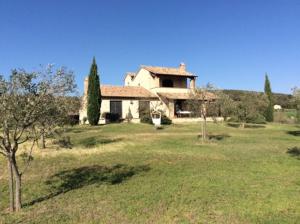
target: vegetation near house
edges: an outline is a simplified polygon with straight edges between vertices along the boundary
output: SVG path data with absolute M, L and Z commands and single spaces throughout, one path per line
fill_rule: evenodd
M 239 101 L 236 102 L 235 107 L 234 117 L 232 117 L 231 121 L 236 121 L 241 123 L 241 125 L 242 129 L 245 125 L 245 123 L 265 123 L 265 119 L 264 114 L 268 105 L 268 101 L 265 95 L 263 94 L 254 94 L 254 93 L 250 95 L 249 94 L 241 96 Z
M 190 108 L 193 112 L 193 113 L 197 115 L 197 114 L 200 115 L 203 120 L 201 123 L 201 138 L 204 143 L 207 139 L 207 111 L 208 105 L 213 98 L 215 98 L 213 93 L 214 87 L 210 84 L 208 83 L 207 85 L 200 88 L 195 88 L 193 92 L 191 92 L 190 99 L 188 103 Z
M 23 175 L 33 158 L 31 153 L 39 138 L 45 134 L 45 128 L 51 128 L 58 124 L 62 119 L 56 116 L 67 114 L 67 107 L 61 99 L 74 91 L 75 87 L 73 73 L 65 68 L 55 70 L 51 64 L 44 70 L 36 72 L 27 72 L 24 70 L 14 70 L 8 79 L 0 78 L 0 127 L 1 131 L 0 136 L 0 154 L 4 156 L 8 164 L 7 169 L 9 184 L 10 211 L 19 211 L 22 205 L 21 198 L 21 183 Z M 17 153 L 24 144 L 20 157 Z M 21 167 L 20 163 L 20 158 L 23 162 Z
M 297 122 L 300 123 L 300 89 L 296 87 L 293 90 L 294 101 L 296 109 L 296 114 Z
M 265 76 L 265 84 L 264 91 L 267 97 L 268 101 L 268 105 L 266 109 L 265 114 L 266 121 L 271 122 L 273 122 L 274 118 L 274 105 L 273 96 L 271 88 L 271 85 L 267 73 Z
M 293 95 L 289 94 L 276 93 L 272 93 L 274 102 L 274 104 L 277 104 L 282 106 L 282 108 L 289 109 L 293 109 L 295 108 L 295 104 L 293 100 Z M 222 91 L 235 101 L 241 100 L 240 99 L 241 96 L 249 94 L 249 95 L 254 94 L 258 94 L 262 92 L 253 91 L 239 90 L 232 90 L 226 89 Z
M 88 79 L 87 101 L 87 117 L 90 125 L 97 125 L 99 121 L 100 117 L 101 101 L 100 78 L 99 80 L 98 70 L 95 58 L 93 58 L 93 61 L 91 66 L 90 73 Z
M 126 116 L 126 119 L 129 124 L 132 120 L 133 118 L 132 112 L 131 114 L 131 110 L 129 107 L 128 112 Z

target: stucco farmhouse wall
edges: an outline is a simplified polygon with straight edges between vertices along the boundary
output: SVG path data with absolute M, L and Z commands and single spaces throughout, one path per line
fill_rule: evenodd
M 130 110 L 133 118 L 133 122 L 139 122 L 140 117 L 139 116 L 139 100 L 135 99 L 133 100 L 127 99 L 114 98 L 110 99 L 102 99 L 101 107 L 100 112 L 100 119 L 99 124 L 104 123 L 103 113 L 109 113 L 110 111 L 110 101 L 121 101 L 122 103 L 122 114 L 121 118 L 125 120 Z M 150 109 L 159 109 L 164 111 L 168 114 L 167 106 L 162 103 L 161 101 L 157 100 L 151 100 L 150 103 Z M 80 122 L 83 123 L 84 118 L 87 118 L 87 108 L 85 107 L 84 109 L 80 110 L 79 114 L 80 118 Z M 85 122 L 88 123 L 88 121 Z
M 141 68 L 136 75 L 136 76 L 132 81 L 130 78 L 126 77 L 125 80 L 125 86 L 141 86 L 149 90 L 153 88 L 159 87 L 159 78 L 155 76 L 152 76 L 149 71 L 145 70 L 146 69 Z

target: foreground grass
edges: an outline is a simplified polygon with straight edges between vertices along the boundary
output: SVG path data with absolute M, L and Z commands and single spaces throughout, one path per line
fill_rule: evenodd
M 299 155 L 287 153 L 288 149 L 300 145 L 299 127 L 284 125 L 268 125 L 264 128 L 249 128 L 244 130 L 224 125 L 210 124 L 208 128 L 212 138 L 208 144 L 201 144 L 197 136 L 199 132 L 199 125 L 172 125 L 162 130 L 154 130 L 152 126 L 140 124 L 114 124 L 100 127 L 77 127 L 67 130 L 67 135 L 71 137 L 72 149 L 57 149 L 53 146 L 43 151 L 36 151 L 34 160 L 30 168 L 23 178 L 23 202 L 25 206 L 21 212 L 13 216 L 6 212 L 8 201 L 7 194 L 6 171 L 0 176 L 0 223 L 198 223 L 300 223 L 300 164 Z M 0 158 L 0 169 L 5 171 L 6 163 Z

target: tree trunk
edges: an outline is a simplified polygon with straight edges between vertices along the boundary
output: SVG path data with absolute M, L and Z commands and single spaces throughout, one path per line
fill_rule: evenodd
M 14 155 L 12 159 L 12 167 L 15 180 L 15 209 L 16 211 L 20 211 L 21 209 L 21 174 L 19 172 L 16 160 Z
M 19 173 L 17 176 L 16 174 L 15 181 L 15 207 L 16 211 L 20 211 L 21 209 L 22 204 L 21 203 L 21 176 Z
M 203 133 L 204 141 L 206 141 L 207 135 L 207 131 L 206 130 L 207 128 L 206 117 L 204 117 L 204 126 L 203 131 L 204 129 Z
M 46 148 L 45 137 L 45 133 L 43 128 L 41 131 L 41 149 L 45 149 Z
M 13 180 L 14 182 L 13 175 L 13 174 L 11 162 L 8 158 L 7 164 L 8 162 L 8 172 L 9 188 L 9 206 L 10 212 L 16 211 L 15 210 L 14 203 L 14 187 Z
M 202 122 L 201 128 L 202 126 L 202 134 L 201 139 L 202 137 L 202 143 L 204 143 L 204 119 Z

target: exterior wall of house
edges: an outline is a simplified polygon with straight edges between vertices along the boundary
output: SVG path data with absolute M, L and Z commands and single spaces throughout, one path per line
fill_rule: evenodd
M 110 101 L 122 101 L 122 114 L 121 118 L 124 119 L 126 119 L 126 117 L 129 111 L 129 107 L 132 115 L 135 120 L 139 119 L 139 110 L 138 112 L 139 104 L 139 100 L 122 99 L 118 98 L 112 98 L 110 99 L 102 99 L 100 114 L 100 119 L 99 123 L 105 123 L 105 119 L 103 118 L 103 114 L 105 113 L 109 113 L 110 111 Z M 80 118 L 80 123 L 83 123 L 83 120 L 85 116 L 87 119 L 87 110 L 86 105 L 84 108 L 80 110 L 79 114 Z
M 122 118 L 125 119 L 129 111 L 129 108 L 133 117 L 133 119 L 139 119 L 139 101 L 137 100 L 122 100 Z
M 132 86 L 132 77 L 130 75 L 126 75 L 125 79 L 124 80 L 124 86 Z
M 125 79 L 125 85 L 129 83 L 129 87 L 130 86 L 140 86 L 144 87 L 144 88 L 149 90 L 153 88 L 159 87 L 159 78 L 155 77 L 152 76 L 149 71 L 146 70 L 142 68 L 143 69 L 140 69 L 135 78 L 130 82 L 127 80 L 129 79 Z
M 172 80 L 173 84 L 173 87 L 168 87 L 171 88 L 187 88 L 187 78 L 185 77 L 168 76 L 160 76 L 159 79 L 159 83 L 160 81 L 159 87 L 160 87 L 164 86 L 162 84 L 164 80 Z

